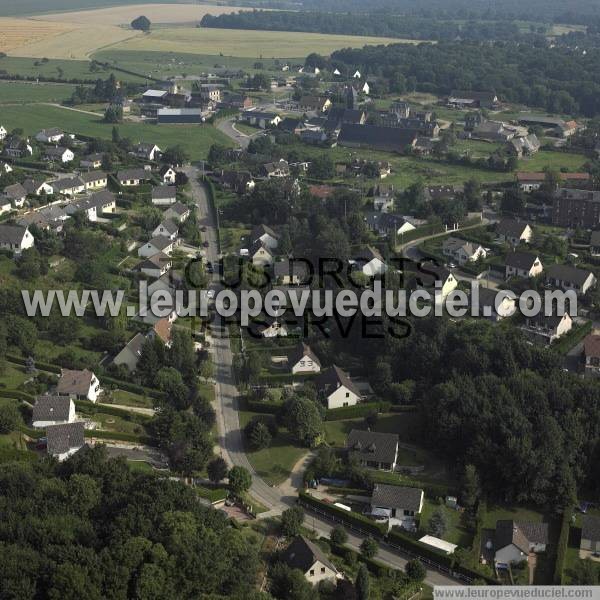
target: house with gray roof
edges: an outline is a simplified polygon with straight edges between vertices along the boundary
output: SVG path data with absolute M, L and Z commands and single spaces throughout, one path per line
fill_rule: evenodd
M 399 438 L 397 434 L 375 432 L 353 429 L 349 434 L 346 443 L 349 461 L 357 461 L 361 466 L 376 469 L 394 472 L 396 465 L 398 450 Z
M 518 522 L 511 520 L 498 520 L 493 538 L 494 554 L 494 561 L 497 568 L 507 568 L 511 565 L 527 560 L 530 553 L 545 552 L 549 537 L 547 523 L 533 522 Z
M 283 562 L 293 569 L 297 569 L 301 571 L 305 577 L 311 584 L 315 585 L 322 581 L 335 581 L 338 576 L 338 572 L 335 566 L 320 547 L 303 536 L 297 536 L 283 552 L 281 556 Z
M 300 343 L 296 348 L 289 353 L 288 358 L 288 366 L 290 367 L 292 374 L 317 373 L 321 371 L 321 364 L 319 359 L 308 344 Z
M 32 412 L 32 426 L 35 428 L 45 428 L 49 426 L 73 422 L 75 419 L 75 406 L 72 399 L 65 396 L 48 395 L 38 396 Z
M 328 409 L 331 409 L 356 405 L 362 398 L 362 394 L 357 385 L 353 382 L 348 374 L 336 365 L 334 365 L 320 374 L 316 382 L 317 388 Z
M 88 400 L 92 402 L 96 402 L 100 391 L 100 382 L 93 372 L 87 369 L 79 370 L 61 369 L 61 374 L 55 391 L 59 395 L 81 400 Z
M 61 461 L 67 459 L 78 451 L 85 445 L 84 430 L 84 423 L 81 421 L 50 426 L 46 428 L 47 448 L 47 453 Z
M 403 129 L 395 127 L 385 127 L 373 125 L 367 125 L 349 124 L 347 123 L 342 125 L 338 138 L 338 145 L 353 148 L 364 148 L 374 150 L 404 154 L 408 148 L 414 148 L 418 135 L 418 131 L 413 129 Z
M 532 253 L 519 251 L 516 251 L 508 254 L 505 260 L 505 275 L 506 279 L 513 277 L 529 278 L 539 276 L 543 271 L 543 266 L 538 256 Z
M 474 262 L 480 259 L 485 259 L 487 255 L 486 251 L 481 245 L 458 238 L 454 237 L 449 237 L 442 243 L 442 251 L 444 255 L 455 261 L 461 266 L 469 262 Z
M 180 202 L 176 202 L 164 211 L 163 216 L 165 219 L 170 219 L 176 222 L 183 222 L 190 216 L 191 212 L 189 207 Z
M 153 237 L 153 238 L 138 248 L 138 256 L 141 257 L 148 258 L 161 252 L 168 255 L 172 252 L 176 244 L 176 242 L 167 237 L 161 236 Z
M 73 196 L 84 191 L 86 186 L 80 177 L 67 177 L 55 181 L 51 183 L 54 193 L 69 196 Z
M 390 519 L 395 519 L 402 522 L 403 527 L 410 529 L 414 527 L 415 517 L 420 514 L 423 508 L 424 500 L 424 491 L 418 488 L 377 483 L 374 487 L 371 498 L 371 514 L 378 516 L 386 516 Z
M 596 561 L 600 561 L 600 516 L 585 514 L 581 518 L 581 536 L 579 554 L 579 558 L 584 559 L 590 558 Z
M 304 261 L 292 258 L 279 261 L 274 263 L 273 268 L 274 278 L 280 283 L 284 285 L 299 285 L 305 282 L 309 275 L 309 270 L 308 266 Z
M 10 185 L 6 186 L 3 191 L 3 195 L 9 200 L 15 208 L 21 208 L 24 204 L 26 197 L 28 193 L 26 188 L 19 183 L 17 183 Z
M 128 169 L 117 171 L 117 179 L 121 185 L 127 187 L 136 186 L 151 179 L 151 171 L 141 168 L 136 168 L 132 169 Z
M 0 249 L 8 250 L 19 256 L 23 250 L 34 247 L 34 237 L 29 231 L 28 227 L 24 227 L 17 225 L 8 225 L 0 224 Z
M 546 271 L 546 280 L 548 284 L 566 291 L 573 290 L 580 295 L 585 295 L 589 289 L 596 285 L 597 279 L 591 271 L 564 264 L 555 264 L 548 267 Z
M 173 220 L 168 219 L 160 223 L 155 229 L 152 234 L 153 236 L 158 237 L 162 236 L 167 238 L 173 241 L 177 239 L 179 229 L 177 224 L 172 221 Z
M 142 352 L 143 347 L 146 341 L 146 337 L 142 333 L 137 333 L 124 347 L 115 357 L 112 363 L 118 366 L 123 365 L 130 371 L 135 371 Z
M 108 175 L 102 171 L 95 170 L 93 171 L 85 172 L 80 174 L 80 178 L 83 182 L 86 190 L 90 189 L 105 188 L 108 182 Z
M 513 219 L 502 219 L 496 226 L 495 231 L 501 241 L 516 246 L 522 242 L 529 243 L 533 236 L 533 229 L 525 222 L 518 221 Z

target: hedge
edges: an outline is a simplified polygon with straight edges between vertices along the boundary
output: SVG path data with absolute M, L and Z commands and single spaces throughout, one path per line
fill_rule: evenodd
M 261 401 L 249 400 L 245 400 L 245 409 L 249 411 L 264 414 L 277 414 L 283 405 L 281 403 Z
M 357 404 L 357 405 L 327 410 L 325 418 L 326 421 L 332 421 L 363 417 L 367 416 L 374 411 L 381 413 L 389 412 L 392 403 L 385 401 L 381 401 L 379 402 L 369 402 Z
M 376 577 L 388 576 L 393 569 L 374 559 L 367 558 L 358 552 L 346 546 L 334 543 L 330 540 L 326 540 L 330 547 L 332 553 L 343 558 L 349 554 L 353 554 L 356 556 L 356 560 L 365 564 L 370 572 Z
M 0 397 L 19 400 L 27 402 L 33 404 L 35 403 L 35 398 L 34 396 L 18 390 L 10 390 L 0 389 Z
M 573 508 L 571 507 L 564 510 L 557 547 L 555 567 L 553 579 L 553 583 L 556 585 L 561 585 L 563 576 L 564 566 L 568 544 L 570 528 L 573 512 Z
M 291 384 L 312 379 L 317 375 L 313 373 L 309 373 L 294 375 L 290 373 L 269 373 L 260 375 L 259 379 L 261 383 L 275 383 L 279 385 Z
M 109 440 L 129 442 L 151 446 L 156 445 L 155 441 L 151 437 L 144 435 L 140 435 L 132 433 L 106 431 L 102 430 L 85 430 L 85 436 L 89 438 L 95 438 Z
M 370 519 L 354 512 L 349 512 L 334 506 L 335 505 L 323 502 L 311 496 L 303 491 L 299 491 L 299 503 L 314 507 L 335 517 L 340 521 L 348 523 L 365 532 L 371 533 L 380 538 L 383 536 L 387 527 L 383 525 L 379 525 Z
M 61 371 L 61 367 L 47 363 L 36 361 L 35 364 L 36 368 L 46 371 L 55 373 L 60 375 Z M 7 354 L 6 359 L 10 362 L 21 365 L 26 367 L 27 359 L 13 355 Z
M 396 545 L 410 553 L 419 557 L 425 558 L 446 568 L 452 569 L 454 561 L 452 556 L 428 546 L 406 535 L 395 529 L 393 529 L 388 532 L 387 538 L 390 543 Z

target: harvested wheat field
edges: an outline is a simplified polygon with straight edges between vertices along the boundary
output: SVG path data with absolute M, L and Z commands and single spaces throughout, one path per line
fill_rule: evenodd
M 36 22 L 25 19 L 21 19 L 0 17 L 0 51 L 8 53 L 14 49 L 31 44 L 39 43 L 70 31 L 78 26 L 64 23 L 52 22 Z
M 200 21 L 205 14 L 217 15 L 227 13 L 235 12 L 249 9 L 227 6 L 220 6 L 197 4 L 141 4 L 80 11 L 59 13 L 51 15 L 44 15 L 31 18 L 47 21 L 54 21 L 70 23 L 111 25 L 129 25 L 131 21 L 141 15 L 145 15 L 152 23 L 184 23 Z

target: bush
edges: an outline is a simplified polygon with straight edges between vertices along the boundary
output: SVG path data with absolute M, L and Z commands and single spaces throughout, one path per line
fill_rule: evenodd
M 573 513 L 573 508 L 571 507 L 565 509 L 561 523 L 561 528 L 557 548 L 554 576 L 553 579 L 555 585 L 561 585 L 562 581 L 564 566 L 568 543 L 570 529 L 570 525 Z
M 337 525 L 330 531 L 330 538 L 333 543 L 342 545 L 345 544 L 348 538 L 348 534 L 342 525 Z
M 385 401 L 373 402 L 362 403 L 352 406 L 326 410 L 325 420 L 328 421 L 344 420 L 354 418 L 366 417 L 367 416 L 374 412 L 379 413 L 389 412 L 392 403 Z
M 304 511 L 300 506 L 296 506 L 283 511 L 281 518 L 281 526 L 283 534 L 287 537 L 296 537 L 300 532 L 304 518 Z
M 422 563 L 417 559 L 413 559 L 407 562 L 405 569 L 407 575 L 412 581 L 421 582 L 425 579 L 426 574 L 426 570 Z
M 378 544 L 372 537 L 368 536 L 363 541 L 360 546 L 361 555 L 365 558 L 369 559 L 373 559 L 377 553 L 379 548 Z
M 17 408 L 14 404 L 5 404 L 0 406 L 0 434 L 6 434 L 14 431 L 17 427 L 21 419 L 20 414 Z

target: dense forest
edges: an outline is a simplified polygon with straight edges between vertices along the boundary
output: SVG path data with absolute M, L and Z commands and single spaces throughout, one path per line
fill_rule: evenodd
M 444 21 L 421 17 L 386 16 L 383 20 L 381 14 L 343 14 L 316 12 L 275 11 L 243 11 L 236 13 L 217 15 L 206 14 L 201 21 L 201 27 L 214 28 L 308 32 L 313 32 L 330 34 L 393 37 L 427 40 L 450 40 L 461 39 L 482 41 L 487 40 L 531 40 L 531 33 L 523 34 L 515 23 L 507 21 Z M 545 28 L 541 26 L 541 33 L 545 33 Z
M 257 553 L 221 513 L 202 506 L 193 491 L 179 483 L 152 475 L 133 473 L 123 460 L 107 460 L 105 449 L 100 446 L 80 452 L 62 465 L 51 460 L 3 465 L 0 471 L 0 575 L 3 598 L 38 599 L 62 599 L 197 598 L 212 594 L 236 598 L 250 598 L 258 567 Z
M 437 44 L 366 46 L 361 49 L 342 49 L 331 54 L 331 68 L 337 67 L 345 72 L 350 68 L 358 67 L 365 76 L 388 82 L 390 92 L 401 93 L 414 90 L 446 95 L 453 89 L 493 90 L 505 101 L 516 102 L 558 113 L 581 114 L 592 117 L 600 113 L 600 50 L 592 49 L 587 52 L 561 47 L 552 47 L 546 44 L 516 44 L 508 42 L 483 43 L 471 42 L 445 42 Z

